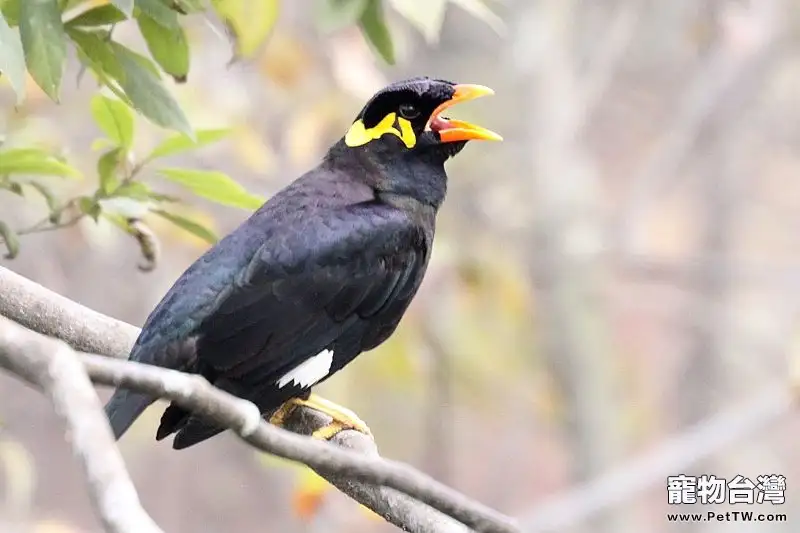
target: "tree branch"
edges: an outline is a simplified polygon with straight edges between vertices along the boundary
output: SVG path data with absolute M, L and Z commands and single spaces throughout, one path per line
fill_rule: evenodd
M 0 366 L 45 392 L 50 399 L 57 415 L 61 418 L 75 454 L 81 462 L 92 498 L 107 531 L 115 533 L 163 533 L 141 506 L 134 486 L 128 474 L 95 391 L 75 353 L 65 344 L 42 337 L 34 338 L 34 334 L 8 320 L 0 318 Z
M 769 428 L 791 414 L 797 405 L 791 389 L 783 384 L 777 384 L 750 400 L 695 425 L 683 433 L 666 441 L 649 453 L 629 460 L 605 474 L 539 504 L 521 519 L 525 531 L 532 533 L 543 533 L 561 531 L 576 527 L 599 511 L 628 502 L 653 486 L 665 483 L 668 476 L 685 471 L 693 465 L 732 445 L 747 436 Z
M 0 316 L 4 316 L 38 333 L 63 340 L 74 349 L 82 352 L 95 353 L 117 358 L 127 358 L 139 331 L 135 326 L 114 319 L 83 306 L 48 289 L 39 284 L 0 266 Z
M 201 378 L 151 366 L 87 355 L 83 359 L 89 374 L 95 382 L 110 385 L 121 385 L 176 401 L 186 408 L 202 413 L 231 429 L 250 444 L 276 455 L 307 464 L 348 495 L 404 530 L 421 532 L 464 531 L 464 527 L 443 515 L 448 515 L 476 531 L 497 532 L 519 531 L 511 519 L 466 497 L 406 465 L 381 459 L 372 440 L 356 431 L 343 431 L 333 440 L 336 444 L 362 453 L 355 453 L 279 429 L 264 422 L 253 405 L 213 387 Z M 139 329 L 95 312 L 56 294 L 33 282 L 0 267 L 0 314 L 14 319 L 27 327 L 62 339 L 81 351 L 88 348 L 117 357 L 126 357 Z M 287 429 L 306 435 L 330 422 L 328 416 L 308 408 L 296 409 Z M 63 343 L 24 331 L 28 343 L 48 345 L 50 350 L 64 349 Z M 4 346 L 7 325 L 0 323 L 0 347 Z M 409 495 L 441 512 L 435 511 L 404 494 Z M 21 328 L 11 326 L 17 335 Z

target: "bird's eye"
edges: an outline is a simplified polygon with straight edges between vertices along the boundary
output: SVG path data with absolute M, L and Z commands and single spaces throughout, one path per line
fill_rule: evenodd
M 408 120 L 412 120 L 416 118 L 420 115 L 420 111 L 412 104 L 404 103 L 399 106 L 399 113 L 401 117 Z

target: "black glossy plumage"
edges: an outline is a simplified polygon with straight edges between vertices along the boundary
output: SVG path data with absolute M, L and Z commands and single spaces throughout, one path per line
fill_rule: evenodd
M 333 350 L 333 364 L 321 383 L 358 355 L 379 345 L 393 333 L 422 281 L 431 252 L 436 213 L 446 193 L 445 161 L 465 146 L 463 142 L 442 144 L 433 132 L 423 131 L 426 118 L 414 125 L 418 143 L 408 150 L 395 135 L 386 135 L 361 147 L 350 148 L 341 140 L 332 147 L 321 164 L 278 192 L 239 227 L 196 260 L 180 277 L 149 316 L 130 356 L 132 360 L 201 374 L 218 387 L 254 402 L 267 415 L 290 398 L 307 396 L 311 388 L 293 383 L 278 387 L 277 380 L 300 363 L 326 349 Z M 428 114 L 452 94 L 452 83 L 421 78 L 402 82 L 379 93 L 358 116 L 387 113 L 399 102 L 411 100 Z M 173 447 L 185 448 L 219 433 L 220 429 L 172 404 L 165 410 L 156 438 L 160 439 L 176 432 Z M 144 395 L 118 389 L 105 408 L 116 436 L 120 437 L 153 400 Z

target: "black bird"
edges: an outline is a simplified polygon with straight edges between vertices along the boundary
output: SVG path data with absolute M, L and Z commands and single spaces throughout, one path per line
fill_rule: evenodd
M 394 331 L 421 283 L 432 249 L 436 213 L 445 197 L 447 181 L 444 162 L 462 150 L 468 140 L 501 140 L 500 136 L 479 126 L 443 117 L 441 113 L 455 103 L 494 93 L 486 87 L 420 77 L 395 83 L 379 91 L 367 102 L 344 137 L 331 147 L 321 163 L 272 197 L 235 230 L 202 255 L 179 278 L 148 317 L 130 355 L 131 360 L 202 375 L 215 386 L 254 403 L 276 425 L 297 405 L 307 405 L 331 415 L 334 421 L 313 436 L 328 439 L 344 428 L 370 431 L 352 412 L 310 394 L 311 387 L 324 381 L 359 355 L 383 343 Z M 173 448 L 182 450 L 225 430 L 173 403 L 163 412 L 156 440 L 174 433 Z M 116 437 L 120 437 L 154 400 L 150 396 L 119 388 L 104 407 Z

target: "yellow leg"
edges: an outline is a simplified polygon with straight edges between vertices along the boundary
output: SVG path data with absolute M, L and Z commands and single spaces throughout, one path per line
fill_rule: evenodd
M 311 394 L 308 400 L 304 400 L 296 398 L 286 402 L 271 416 L 270 421 L 273 425 L 282 426 L 294 410 L 299 406 L 307 407 L 321 412 L 331 417 L 332 421 L 327 425 L 314 431 L 312 437 L 323 440 L 329 440 L 341 431 L 349 429 L 358 431 L 372 437 L 371 432 L 367 424 L 352 411 L 335 403 L 315 395 Z

